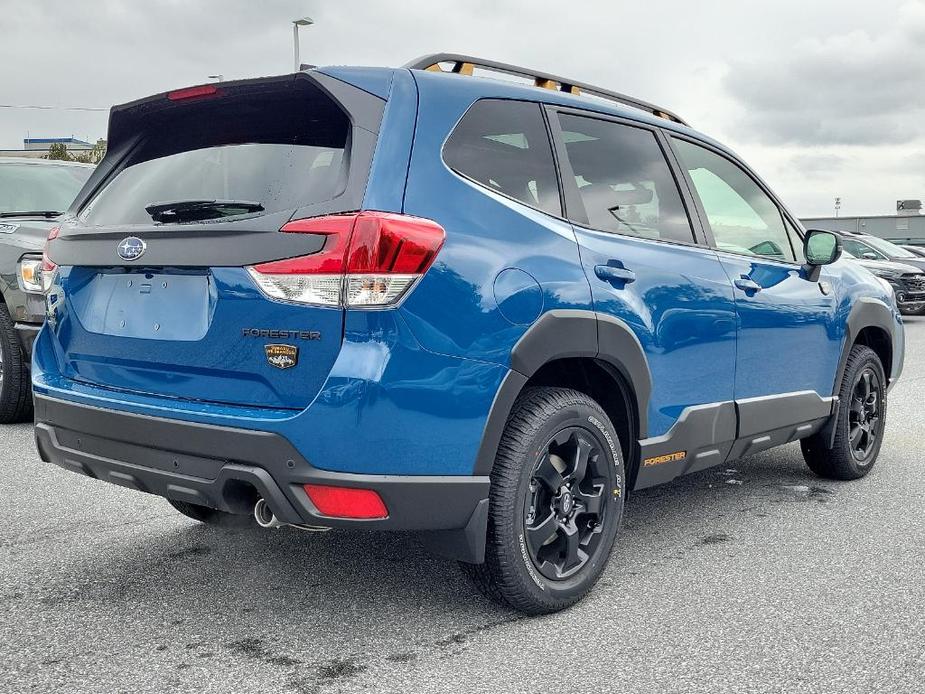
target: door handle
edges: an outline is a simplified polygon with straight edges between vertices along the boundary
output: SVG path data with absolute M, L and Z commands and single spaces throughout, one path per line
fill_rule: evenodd
M 625 268 L 608 265 L 596 265 L 594 269 L 597 276 L 604 281 L 628 283 L 634 282 L 636 279 L 635 273 L 631 270 Z
M 735 280 L 734 283 L 735 287 L 746 292 L 757 292 L 761 290 L 762 286 L 747 276 L 743 275 Z

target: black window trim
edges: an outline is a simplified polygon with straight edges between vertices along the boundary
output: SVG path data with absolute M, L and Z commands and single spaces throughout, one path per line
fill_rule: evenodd
M 645 122 L 584 109 L 553 104 L 546 104 L 547 119 L 552 130 L 553 144 L 559 169 L 560 185 L 563 191 L 567 221 L 589 231 L 635 240 L 689 247 L 703 248 L 709 246 L 698 212 L 686 183 L 682 186 L 682 172 L 661 128 Z M 636 128 L 652 133 L 662 153 L 674 181 L 692 231 L 692 240 L 688 242 L 674 239 L 650 239 L 591 226 L 568 158 L 567 151 L 558 117 L 559 114 L 588 118 Z
M 482 190 L 486 190 L 501 197 L 545 215 L 564 222 L 568 222 L 563 190 L 563 184 L 558 165 L 557 157 L 550 127 L 550 123 L 542 102 L 528 99 L 521 99 L 486 96 L 472 101 L 448 131 L 440 148 L 440 161 L 449 172 Z M 486 101 L 514 102 L 532 104 L 539 110 L 550 149 L 554 173 L 558 190 L 559 202 L 559 214 L 555 214 L 488 186 L 451 166 L 445 159 L 445 149 L 448 142 L 459 126 L 473 108 L 478 104 Z
M 677 161 L 686 184 L 693 197 L 698 214 L 701 218 L 705 235 L 708 240 L 708 244 L 716 253 L 741 258 L 758 259 L 762 261 L 801 269 L 805 264 L 799 261 L 803 249 L 795 249 L 786 228 L 788 220 L 802 241 L 806 232 L 799 222 L 794 222 L 794 218 L 787 210 L 780 200 L 754 171 L 745 163 L 709 142 L 684 134 L 671 131 L 666 138 L 674 156 Z M 674 140 L 682 140 L 701 147 L 725 159 L 740 169 L 766 194 L 777 209 L 785 228 L 784 230 L 793 254 L 796 260 L 779 260 L 764 255 L 740 253 L 718 248 L 713 231 L 699 195 L 686 167 L 681 165 L 681 158 L 674 145 Z

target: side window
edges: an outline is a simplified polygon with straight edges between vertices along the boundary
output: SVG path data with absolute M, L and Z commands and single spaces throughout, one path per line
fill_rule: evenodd
M 693 231 L 675 180 L 655 135 L 648 130 L 587 117 L 559 114 L 565 148 L 591 228 L 649 239 L 694 242 Z
M 447 165 L 458 173 L 502 194 L 553 215 L 561 216 L 562 212 L 554 161 L 546 127 L 539 103 L 499 100 L 480 100 L 471 107 L 457 126 L 444 146 L 443 157 Z
M 682 164 L 688 171 L 705 210 L 718 249 L 741 254 L 765 256 L 774 260 L 795 261 L 781 212 L 775 203 L 747 173 L 729 160 L 705 148 L 683 140 L 674 139 Z
M 856 258 L 871 258 L 879 260 L 884 260 L 887 258 L 882 254 L 868 245 L 848 237 L 843 237 L 842 240 L 843 249 L 850 255 Z

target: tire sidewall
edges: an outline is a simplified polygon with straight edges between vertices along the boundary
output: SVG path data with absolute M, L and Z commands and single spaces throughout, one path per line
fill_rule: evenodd
M 845 458 L 852 470 L 860 475 L 865 473 L 872 468 L 878 457 L 883 441 L 886 426 L 887 408 L 888 403 L 886 378 L 884 370 L 880 360 L 872 350 L 868 350 L 860 359 L 852 364 L 852 368 L 845 376 L 838 422 L 842 434 L 841 439 L 845 448 Z M 868 461 L 862 464 L 855 458 L 850 446 L 850 402 L 857 375 L 867 367 L 872 367 L 878 378 L 878 387 L 881 406 L 879 425 L 873 452 Z
M 625 494 L 625 474 L 619 439 L 611 423 L 603 411 L 584 403 L 572 403 L 545 420 L 528 434 L 530 443 L 522 462 L 516 494 L 508 516 L 512 521 L 510 527 L 504 529 L 504 545 L 513 549 L 514 556 L 510 558 L 510 566 L 515 567 L 522 586 L 535 601 L 553 608 L 575 601 L 587 592 L 596 582 L 606 565 L 621 523 Z M 539 456 L 544 454 L 551 439 L 557 432 L 570 427 L 578 427 L 585 430 L 595 439 L 607 458 L 614 475 L 614 489 L 608 490 L 607 515 L 598 551 L 577 574 L 561 581 L 551 581 L 540 574 L 531 558 L 526 544 L 524 510 L 530 482 Z

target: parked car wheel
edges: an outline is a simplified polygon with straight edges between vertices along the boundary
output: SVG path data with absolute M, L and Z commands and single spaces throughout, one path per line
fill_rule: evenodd
M 192 519 L 208 525 L 216 526 L 245 528 L 244 527 L 257 526 L 251 514 L 233 514 L 203 506 L 167 498 L 168 503 L 182 514 Z
M 28 421 L 32 416 L 31 386 L 28 362 L 22 350 L 14 324 L 5 304 L 0 303 L 0 424 Z
M 507 424 L 492 473 L 486 559 L 483 565 L 462 564 L 465 571 L 484 594 L 527 614 L 549 613 L 568 607 L 583 597 L 595 584 L 605 567 L 619 529 L 624 499 L 624 466 L 618 436 L 608 417 L 595 401 L 578 391 L 547 387 L 529 389 L 517 401 Z
M 812 471 L 823 477 L 840 480 L 851 480 L 863 477 L 869 473 L 877 458 L 882 443 L 886 417 L 886 379 L 881 361 L 873 350 L 863 345 L 855 345 L 849 354 L 839 394 L 840 404 L 835 425 L 834 446 L 829 450 L 820 433 L 800 441 L 805 461 Z

